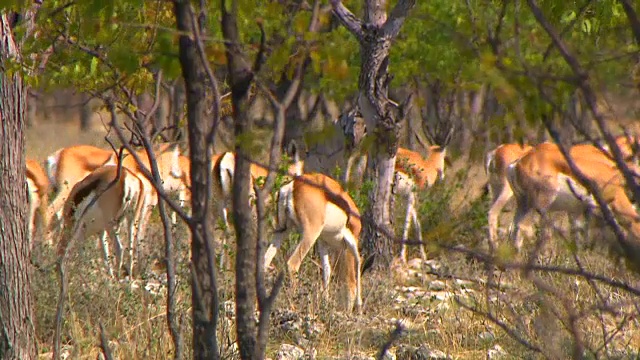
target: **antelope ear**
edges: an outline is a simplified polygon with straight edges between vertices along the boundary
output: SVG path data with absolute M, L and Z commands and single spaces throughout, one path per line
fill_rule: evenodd
M 108 165 L 117 165 L 118 163 L 118 154 L 117 152 L 113 152 L 108 159 L 103 165 L 103 166 Z
M 175 145 L 172 151 L 171 162 L 171 176 L 178 178 L 180 178 L 183 176 L 183 172 L 181 167 L 180 166 L 180 150 L 178 145 Z
M 290 157 L 296 161 L 299 156 L 298 146 L 296 141 L 295 140 L 291 140 L 288 146 L 287 151 Z

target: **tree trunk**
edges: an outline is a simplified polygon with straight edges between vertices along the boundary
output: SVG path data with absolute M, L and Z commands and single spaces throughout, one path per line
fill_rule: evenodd
M 189 35 L 181 35 L 179 41 L 179 54 L 186 91 L 187 117 L 190 159 L 191 163 L 192 221 L 189 225 L 192 236 L 191 244 L 192 264 L 195 271 L 192 278 L 193 336 L 193 359 L 219 359 L 219 353 L 216 334 L 218 315 L 218 302 L 214 259 L 212 245 L 207 225 L 208 201 L 210 197 L 209 180 L 210 158 L 207 143 L 207 135 L 210 129 L 210 121 L 205 117 L 206 103 L 206 95 L 205 86 L 206 72 L 197 50 L 197 45 L 191 36 L 193 25 L 188 2 L 174 1 L 174 9 L 178 30 Z
M 38 100 L 36 96 L 28 91 L 27 92 L 27 105 L 26 114 L 27 112 L 26 121 L 26 126 L 30 128 L 36 126 L 38 122 L 37 119 L 37 110 Z
M 91 123 L 93 112 L 93 108 L 92 104 L 93 100 L 89 94 L 84 94 L 81 96 L 82 102 L 80 113 L 80 130 L 83 132 L 88 131 L 91 127 Z
M 264 56 L 264 31 L 262 27 L 262 42 L 255 65 L 252 67 L 244 56 L 240 43 L 240 37 L 237 23 L 238 1 L 232 1 L 230 11 L 222 0 L 222 29 L 225 41 L 226 55 L 231 91 L 231 97 L 234 119 L 234 134 L 236 139 L 245 139 L 241 141 L 236 141 L 235 150 L 236 155 L 233 184 L 233 197 L 232 202 L 234 227 L 236 231 L 236 260 L 235 267 L 236 281 L 235 285 L 236 305 L 236 334 L 241 359 L 264 359 L 264 350 L 258 342 L 258 329 L 255 316 L 257 295 L 257 271 L 258 241 L 253 219 L 253 213 L 250 201 L 250 153 L 252 137 L 248 136 L 252 130 L 253 120 L 249 113 L 250 104 L 249 97 L 254 74 L 258 72 Z
M 390 79 L 388 72 L 389 53 L 392 42 L 397 36 L 409 12 L 415 5 L 415 0 L 401 0 L 396 3 L 388 20 L 386 9 L 388 4 L 386 0 L 367 0 L 364 5 L 364 20 L 357 19 L 339 0 L 330 0 L 334 13 L 345 27 L 358 39 L 360 45 L 361 65 L 359 80 L 359 96 L 358 103 L 370 135 L 374 136 L 372 150 L 369 154 L 368 169 L 368 179 L 375 184 L 369 195 L 369 203 L 363 214 L 364 226 L 362 249 L 365 262 L 372 258 L 374 268 L 389 268 L 393 252 L 392 240 L 394 236 L 390 206 L 396 154 L 399 141 L 399 123 L 406 116 L 405 109 L 391 103 L 388 98 L 388 90 Z
M 173 139 L 177 139 L 181 138 L 180 133 L 181 135 L 182 128 L 180 123 L 183 115 L 185 99 L 185 94 L 184 83 L 182 79 L 177 79 L 179 80 L 175 81 L 173 86 L 172 91 L 170 122 L 170 126 L 174 127 L 171 138 Z
M 154 100 L 148 92 L 144 92 L 137 96 L 138 107 L 145 113 L 147 113 L 151 110 L 153 106 Z M 142 124 L 143 126 L 142 130 L 144 135 L 148 138 L 151 138 L 152 134 L 156 131 L 155 126 L 157 119 L 157 112 L 149 118 L 147 122 Z
M 0 161 L 0 222 L 0 290 L 0 325 L 2 333 L 0 337 L 0 359 L 36 359 L 36 350 L 31 282 L 30 255 L 27 240 L 27 191 L 25 178 L 24 133 L 26 110 L 26 91 L 19 73 L 12 76 L 0 73 L 0 142 L 1 146 Z M 0 49 L 1 63 L 5 62 L 8 57 L 21 56 L 14 40 L 7 13 L 3 10 L 0 21 Z
M 395 164 L 395 156 L 399 143 L 399 129 L 396 125 L 396 120 L 387 109 L 386 115 L 377 109 L 385 109 L 389 106 L 389 102 L 384 100 L 388 91 L 388 58 L 390 43 L 382 42 L 372 42 L 361 47 L 362 63 L 359 87 L 361 92 L 359 104 L 368 129 L 375 129 L 373 143 L 369 156 L 367 176 L 367 180 L 373 182 L 374 186 L 370 192 L 368 206 L 363 213 L 364 225 L 362 248 L 364 258 L 374 258 L 376 268 L 388 267 L 393 256 L 393 240 L 394 234 L 392 223 L 391 208 L 392 188 Z M 382 96 L 378 96 L 372 101 L 364 93 L 368 89 L 376 89 Z

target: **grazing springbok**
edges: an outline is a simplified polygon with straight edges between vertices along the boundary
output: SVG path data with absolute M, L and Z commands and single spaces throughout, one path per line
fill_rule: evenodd
M 513 192 L 507 178 L 507 169 L 509 165 L 529 152 L 533 147 L 527 144 L 508 143 L 500 145 L 486 154 L 484 164 L 485 172 L 488 176 L 488 184 L 492 199 L 492 203 L 488 213 L 489 237 L 489 242 L 490 246 L 495 246 L 498 236 L 499 216 L 503 209 L 513 197 Z
M 576 178 L 557 145 L 552 143 L 543 143 L 536 146 L 525 155 L 508 166 L 507 177 L 517 203 L 516 212 L 510 230 L 510 237 L 518 252 L 522 246 L 522 240 L 518 235 L 520 223 L 533 209 L 543 214 L 552 211 L 562 211 L 571 214 L 582 214 L 597 207 L 593 197 L 589 192 Z M 640 223 L 637 212 L 625 192 L 625 181 L 620 171 L 608 156 L 593 146 L 585 144 L 571 147 L 569 151 L 574 163 L 587 178 L 595 182 L 605 200 L 617 216 L 630 224 L 630 231 L 636 237 L 640 238 Z
M 64 205 L 74 185 L 84 178 L 97 168 L 105 164 L 113 158 L 114 154 L 113 150 L 107 150 L 89 145 L 76 145 L 57 150 L 47 158 L 46 163 L 47 172 L 51 185 L 57 192 L 47 211 L 46 222 L 48 226 L 46 237 L 46 243 L 52 246 L 54 234 L 62 229 L 60 227 L 57 231 L 52 228 L 56 223 L 53 218 L 62 219 L 62 213 Z M 164 152 L 169 148 L 170 144 L 162 143 L 155 146 L 155 153 L 158 154 Z M 63 226 L 61 220 L 59 226 Z
M 47 226 L 46 219 L 46 212 L 48 205 L 49 180 L 45 172 L 40 163 L 32 159 L 26 158 L 26 177 L 28 188 L 29 214 L 28 233 L 30 250 L 32 247 L 36 232 L 36 214 L 40 220 L 42 229 L 46 230 Z
M 134 226 L 145 204 L 144 180 L 126 167 L 121 167 L 118 176 L 118 165 L 105 165 L 95 170 L 75 185 L 72 189 L 65 203 L 63 214 L 63 221 L 65 230 L 57 246 L 59 257 L 64 258 L 70 245 L 79 239 L 83 240 L 103 231 L 102 245 L 107 268 L 110 276 L 114 276 L 109 257 L 109 246 L 105 236 L 108 235 L 116 246 L 116 255 L 117 271 L 122 267 L 122 245 L 116 233 L 124 217 L 133 218 L 130 222 L 130 243 L 133 243 L 138 227 Z
M 143 174 L 143 167 L 150 171 L 151 166 L 145 149 L 136 152 L 141 162 L 140 165 L 128 151 L 123 151 L 122 165 L 142 179 L 143 204 L 139 213 L 133 218 L 134 222 L 131 226 L 135 226 L 137 230 L 134 237 L 130 237 L 129 256 L 130 254 L 129 274 L 132 274 L 134 259 L 139 258 L 140 248 L 140 241 L 145 237 L 151 211 L 158 204 L 158 196 L 155 188 L 150 180 Z M 184 207 L 190 196 L 189 189 L 190 185 L 190 161 L 186 156 L 180 155 L 180 148 L 176 145 L 162 144 L 156 157 L 156 162 L 161 181 L 161 188 L 168 194 L 177 194 L 180 205 Z M 117 165 L 118 156 L 114 154 L 106 164 L 111 165 Z M 178 222 L 174 212 L 172 218 L 174 226 Z
M 113 277 L 113 271 L 110 264 L 107 236 L 111 238 L 116 246 L 116 259 L 118 272 L 123 266 L 122 244 L 116 233 L 123 219 L 129 221 L 129 263 L 128 272 L 132 277 L 135 258 L 134 254 L 140 239 L 145 236 L 151 209 L 158 203 L 158 196 L 151 182 L 143 175 L 139 166 L 132 155 L 127 154 L 123 157 L 119 178 L 118 173 L 117 157 L 109 159 L 106 164 L 95 170 L 73 187 L 64 207 L 64 224 L 65 232 L 58 246 L 59 255 L 64 254 L 69 244 L 77 239 L 84 239 L 103 230 L 102 245 L 109 274 Z M 182 188 L 180 184 L 184 178 L 180 160 L 179 148 L 175 146 L 172 150 L 165 151 L 159 154 L 156 159 L 165 191 Z M 139 151 L 138 155 L 142 161 L 142 165 L 148 168 L 149 164 L 145 151 Z
M 50 226 L 54 225 L 53 217 L 56 216 L 58 220 L 62 220 L 62 212 L 65 202 L 74 186 L 93 171 L 107 162 L 113 153 L 112 151 L 103 149 L 89 145 L 77 145 L 59 149 L 47 157 L 46 164 L 47 173 L 52 187 L 57 193 L 55 197 L 52 201 L 47 211 L 46 222 Z M 46 241 L 49 245 L 53 245 L 53 237 L 54 233 L 53 229 L 47 229 Z
M 319 255 L 321 259 L 325 294 L 328 289 L 331 272 L 330 253 L 338 255 L 336 271 L 339 275 L 339 279 L 347 285 L 346 308 L 350 312 L 354 305 L 360 312 L 362 304 L 360 281 L 360 259 L 358 246 L 361 229 L 360 213 L 353 200 L 337 181 L 323 174 L 317 172 L 294 177 L 292 181 L 281 187 L 278 193 L 277 206 L 277 224 L 273 239 L 265 253 L 265 269 L 268 268 L 285 238 L 294 226 L 302 233 L 302 239 L 287 260 L 287 267 L 292 280 L 296 276 L 303 260 L 309 251 L 317 241 Z

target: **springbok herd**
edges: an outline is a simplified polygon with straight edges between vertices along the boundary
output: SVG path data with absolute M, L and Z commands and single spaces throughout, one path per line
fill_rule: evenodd
M 150 167 L 145 150 L 138 151 L 141 165 L 126 150 L 121 158 L 113 151 L 87 145 L 77 145 L 59 149 L 46 158 L 44 170 L 37 160 L 27 159 L 27 180 L 29 192 L 29 242 L 31 247 L 36 231 L 36 211 L 39 215 L 45 245 L 52 246 L 57 239 L 57 253 L 62 259 L 74 241 L 81 241 L 100 233 L 106 267 L 110 276 L 118 276 L 123 266 L 123 247 L 117 231 L 128 222 L 128 274 L 132 275 L 137 246 L 144 237 L 152 209 L 158 202 L 158 196 L 150 180 L 144 175 L 140 166 Z M 339 255 L 337 263 L 338 277 L 347 287 L 346 309 L 361 308 L 359 239 L 361 231 L 360 213 L 353 200 L 338 181 L 321 173 L 303 173 L 304 166 L 296 147 L 291 146 L 293 162 L 288 169 L 288 180 L 279 190 L 275 199 L 276 223 L 273 240 L 266 251 L 264 266 L 268 268 L 286 235 L 293 227 L 302 233 L 301 240 L 288 258 L 287 265 L 290 275 L 295 276 L 303 260 L 316 241 L 322 267 L 324 289 L 328 288 L 331 272 L 330 253 Z M 507 202 L 515 197 L 517 207 L 509 235 L 518 250 L 523 242 L 518 236 L 519 224 L 531 210 L 581 213 L 595 205 L 594 200 L 572 172 L 556 144 L 542 143 L 535 146 L 504 143 L 486 154 L 485 166 L 493 199 L 489 214 L 489 243 L 494 247 L 498 238 L 498 216 Z M 398 193 L 408 201 L 402 239 L 406 241 L 412 222 L 421 241 L 421 229 L 415 204 L 417 192 L 430 187 L 444 176 L 446 150 L 445 146 L 431 146 L 427 159 L 412 150 L 400 148 L 397 154 L 395 181 Z M 631 233 L 640 239 L 640 223 L 635 208 L 625 193 L 623 177 L 605 147 L 602 151 L 589 143 L 571 146 L 570 152 L 578 168 L 597 184 L 612 210 L 629 224 Z M 190 198 L 190 159 L 181 154 L 177 145 L 163 143 L 154 146 L 163 191 L 178 197 L 181 205 L 187 205 Z M 212 156 L 213 190 L 220 216 L 229 230 L 228 214 L 231 203 L 235 159 L 233 151 Z M 633 151 L 636 141 L 621 135 L 616 141 L 632 169 L 637 170 Z M 255 164 L 251 166 L 252 182 L 268 174 L 267 168 Z M 116 270 L 111 267 L 109 239 L 115 248 Z M 366 155 L 352 153 L 347 164 L 366 159 Z M 399 254 L 406 263 L 406 249 L 404 243 Z M 55 192 L 54 198 L 49 205 L 49 191 Z M 420 254 L 425 257 L 423 247 Z

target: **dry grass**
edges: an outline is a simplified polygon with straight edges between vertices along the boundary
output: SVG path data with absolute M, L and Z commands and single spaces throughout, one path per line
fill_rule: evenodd
M 293 343 L 303 348 L 315 348 L 320 359 L 352 354 L 373 355 L 386 340 L 396 320 L 401 320 L 407 329 L 399 344 L 441 350 L 457 359 L 480 359 L 497 346 L 504 348 L 504 359 L 539 358 L 543 356 L 522 346 L 497 325 L 469 308 L 482 312 L 488 311 L 508 327 L 539 348 L 550 358 L 570 358 L 573 335 L 565 323 L 568 309 L 563 308 L 559 300 L 516 271 L 488 271 L 480 262 L 458 253 L 429 246 L 430 262 L 422 267 L 382 274 L 366 273 L 363 277 L 364 312 L 361 316 L 347 315 L 337 311 L 335 301 L 325 301 L 319 291 L 321 275 L 317 260 L 304 262 L 297 289 L 286 286 L 278 298 L 273 317 L 268 355 L 273 356 L 282 343 Z M 172 344 L 166 327 L 164 278 L 160 270 L 152 271 L 141 280 L 117 282 L 108 280 L 96 238 L 77 245 L 69 260 L 70 283 L 63 337 L 72 358 L 95 359 L 99 351 L 99 323 L 104 325 L 115 357 L 121 359 L 165 359 L 172 356 Z M 634 298 L 628 292 L 609 286 L 591 283 L 579 277 L 539 272 L 538 277 L 548 286 L 559 291 L 581 313 L 577 322 L 584 348 L 603 348 L 595 355 L 586 353 L 587 358 L 604 358 L 618 354 L 618 358 L 632 358 L 640 342 L 640 332 Z M 457 162 L 448 173 L 446 183 L 422 195 L 420 209 L 426 241 L 460 245 L 476 250 L 485 248 L 487 200 L 478 198 L 486 178 L 480 164 L 469 167 Z M 36 324 L 40 351 L 45 359 L 50 354 L 58 286 L 55 274 L 49 266 L 54 259 L 51 250 L 36 245 L 33 260 L 43 268 L 33 274 L 33 282 L 36 305 Z M 72 124 L 43 124 L 27 132 L 27 155 L 40 160 L 59 147 L 77 144 L 104 144 L 102 131 L 81 134 Z M 190 317 L 191 296 L 189 282 L 187 233 L 182 225 L 175 230 L 179 253 L 178 270 L 179 277 L 177 305 L 182 317 L 182 333 L 188 350 L 191 336 Z M 225 358 L 234 358 L 233 295 L 234 278 L 231 271 L 221 271 L 219 280 L 222 312 L 219 335 Z M 578 245 L 581 264 L 588 271 L 631 284 L 638 284 L 638 280 L 602 254 L 602 249 L 583 249 Z M 575 267 L 571 242 L 556 236 L 548 248 L 548 254 L 539 261 L 544 265 Z M 163 240 L 158 216 L 154 215 L 147 240 L 150 263 L 158 262 L 163 256 Z M 285 244 L 273 263 L 278 267 L 283 266 L 283 256 L 292 244 Z M 490 274 L 497 289 L 491 290 L 486 285 Z M 398 205 L 398 228 L 402 223 L 402 209 Z

